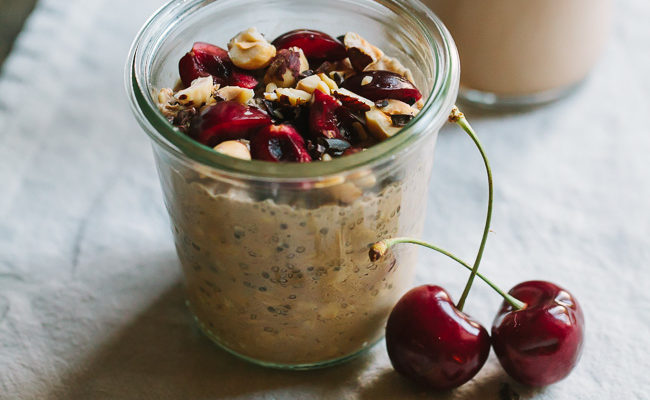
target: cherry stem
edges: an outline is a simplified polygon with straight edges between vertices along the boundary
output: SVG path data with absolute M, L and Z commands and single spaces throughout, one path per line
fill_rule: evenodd
M 386 251 L 395 244 L 404 243 L 408 243 L 420 245 L 436 251 L 454 260 L 469 270 L 473 270 L 473 268 L 467 263 L 453 254 L 439 247 L 417 239 L 406 237 L 399 237 L 397 238 L 385 239 L 378 242 L 371 247 L 370 254 L 371 260 L 375 261 L 385 254 Z M 522 302 L 511 295 L 505 292 L 480 273 L 476 271 L 476 275 L 486 283 L 506 300 L 516 311 L 526 307 L 526 303 Z
M 457 306 L 458 310 L 462 311 L 467 297 L 472 286 L 474 279 L 477 274 L 489 232 L 491 220 L 493 204 L 493 183 L 492 174 L 489 162 L 485 152 L 479 139 L 462 112 L 454 105 L 449 117 L 449 121 L 457 124 L 468 134 L 475 144 L 479 151 L 483 159 L 487 174 L 488 182 L 488 203 L 487 214 L 482 239 L 473 267 L 463 292 Z

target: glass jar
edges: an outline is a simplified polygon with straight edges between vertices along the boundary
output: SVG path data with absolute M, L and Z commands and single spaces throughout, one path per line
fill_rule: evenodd
M 431 12 L 416 1 L 370 0 L 317 0 L 296 2 L 288 0 L 255 0 L 187 1 L 175 0 L 164 6 L 148 21 L 137 36 L 128 59 L 125 79 L 130 100 L 138 122 L 151 139 L 166 205 L 171 221 L 177 252 L 183 268 L 189 308 L 204 333 L 224 349 L 250 362 L 278 368 L 305 369 L 325 366 L 347 360 L 381 339 L 390 308 L 412 283 L 416 261 L 415 247 L 400 247 L 379 262 L 368 260 L 368 246 L 381 238 L 403 235 L 417 236 L 421 233 L 435 140 L 455 100 L 459 81 L 459 62 L 451 36 Z M 153 94 L 174 84 L 178 77 L 177 62 L 196 40 L 224 45 L 232 35 L 252 25 L 271 38 L 295 28 L 319 29 L 335 36 L 354 30 L 409 67 L 426 100 L 421 112 L 397 135 L 362 152 L 329 161 L 305 164 L 246 161 L 225 156 L 196 142 L 174 129 L 157 110 Z
M 465 100 L 483 106 L 501 108 L 523 107 L 546 103 L 565 96 L 583 81 L 597 60 L 605 44 L 609 31 L 612 0 L 423 0 L 441 19 L 450 30 L 458 47 L 462 69 L 460 96 Z

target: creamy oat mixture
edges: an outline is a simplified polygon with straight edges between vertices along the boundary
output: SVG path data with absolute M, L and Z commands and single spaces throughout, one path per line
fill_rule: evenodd
M 172 221 L 178 254 L 184 270 L 190 307 L 205 332 L 218 343 L 239 354 L 263 362 L 288 365 L 319 363 L 349 356 L 382 338 L 385 321 L 393 305 L 412 283 L 415 264 L 415 248 L 399 248 L 376 263 L 368 260 L 368 246 L 381 238 L 406 234 L 420 234 L 431 158 L 408 160 L 380 178 L 371 170 L 330 178 L 295 190 L 248 186 L 178 163 L 158 164 Z M 410 71 L 356 34 L 348 32 L 340 42 L 327 36 L 329 54 L 344 52 L 334 61 L 304 44 L 290 32 L 269 43 L 253 28 L 232 38 L 227 55 L 235 66 L 229 75 L 183 76 L 200 61 L 205 63 L 204 53 L 223 58 L 227 52 L 199 43 L 179 64 L 185 88 L 178 91 L 163 89 L 159 95 L 160 110 L 183 132 L 222 153 L 238 158 L 301 162 L 324 161 L 362 150 L 397 133 L 417 112 L 423 102 L 407 84 L 394 93 L 382 86 L 385 70 L 400 77 L 399 84 L 412 80 Z M 344 87 L 367 87 L 363 93 L 387 97 L 369 99 Z M 245 118 L 223 119 L 247 106 Z M 265 140 L 261 149 L 259 136 L 268 135 L 279 140 Z M 336 113 L 313 115 L 333 108 Z M 287 49 L 281 48 L 284 41 L 293 45 Z M 223 107 L 216 119 L 214 109 Z
M 263 361 L 284 364 L 314 363 L 346 356 L 373 343 L 382 336 L 386 317 L 396 301 L 411 285 L 415 266 L 415 248 L 397 248 L 391 255 L 375 263 L 368 260 L 368 245 L 380 239 L 408 232 L 420 233 L 424 204 L 427 174 L 413 175 L 405 182 L 387 185 L 380 193 L 367 193 L 350 204 L 332 203 L 311 209 L 276 203 L 272 200 L 254 201 L 241 191 L 214 192 L 223 189 L 204 180 L 193 181 L 171 170 L 175 205 L 171 206 L 177 250 L 184 269 L 191 308 L 207 332 L 221 344 L 240 354 Z

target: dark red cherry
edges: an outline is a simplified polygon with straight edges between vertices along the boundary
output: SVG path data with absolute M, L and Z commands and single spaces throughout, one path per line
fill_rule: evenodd
M 523 310 L 514 310 L 510 304 L 504 301 L 494 321 L 492 329 L 493 348 L 502 366 L 511 377 L 521 383 L 533 386 L 542 386 L 551 384 L 565 378 L 572 370 L 578 361 L 581 353 L 584 334 L 584 318 L 582 310 L 577 301 L 569 292 L 552 283 L 543 281 L 527 281 L 519 284 L 510 290 L 509 294 L 528 305 Z
M 272 43 L 278 50 L 296 46 L 301 48 L 309 62 L 316 66 L 325 61 L 335 61 L 343 59 L 347 56 L 345 46 L 339 41 L 330 36 L 325 33 L 316 30 L 302 29 L 297 29 L 283 34 L 276 38 Z
M 341 106 L 339 102 L 333 97 L 317 89 L 312 93 L 312 102 L 309 114 L 309 126 L 310 132 L 313 138 L 323 137 L 326 138 L 343 138 L 340 133 L 338 126 L 337 111 Z
M 378 70 L 361 72 L 348 78 L 343 82 L 342 87 L 347 89 L 361 96 L 374 101 L 385 99 L 394 99 L 402 101 L 411 105 L 422 98 L 422 93 L 408 80 L 399 74 L 389 71 Z
M 259 129 L 272 123 L 269 116 L 257 108 L 243 105 L 235 101 L 224 101 L 216 104 L 208 108 L 192 121 L 189 135 L 199 142 L 208 146 L 212 147 L 223 141 L 248 138 Z
M 191 51 L 184 55 L 179 62 L 179 71 L 182 83 L 185 87 L 189 86 L 194 79 L 201 77 L 212 75 L 216 83 L 223 85 L 238 86 L 248 88 L 253 88 L 259 83 L 256 79 L 242 70 L 234 66 L 230 60 L 227 51 L 217 46 L 202 42 L 195 42 Z
M 421 384 L 437 390 L 445 390 L 457 387 L 474 377 L 484 364 L 490 351 L 490 337 L 484 327 L 456 308 L 447 292 L 439 286 L 424 285 L 415 288 L 406 293 L 395 306 L 389 317 L 386 328 L 386 343 L 389 357 L 395 370 L 401 374 Z
M 270 125 L 263 128 L 251 139 L 251 154 L 254 159 L 276 162 L 288 161 L 295 162 L 311 162 L 311 157 L 306 148 L 304 140 L 292 125 L 281 124 L 283 125 Z

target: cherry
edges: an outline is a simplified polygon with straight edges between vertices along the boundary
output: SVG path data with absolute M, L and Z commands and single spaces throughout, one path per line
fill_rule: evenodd
M 445 371 L 445 360 L 435 356 L 439 354 L 473 354 L 461 353 L 468 338 L 462 330 L 454 327 L 454 323 L 462 324 L 471 320 L 461 312 L 473 280 L 477 275 L 504 298 L 504 302 L 493 323 L 492 332 L 493 346 L 501 364 L 510 376 L 521 383 L 533 386 L 548 385 L 564 378 L 569 374 L 579 360 L 584 333 L 584 316 L 576 299 L 567 291 L 554 284 L 543 281 L 531 281 L 520 283 L 506 294 L 478 271 L 490 226 L 493 198 L 493 183 L 490 165 L 481 143 L 464 116 L 457 107 L 453 107 L 449 120 L 458 124 L 472 139 L 482 156 L 488 177 L 488 210 L 480 247 L 473 266 L 443 249 L 419 240 L 405 237 L 380 240 L 369 248 L 369 259 L 374 262 L 384 255 L 389 248 L 397 243 L 411 243 L 428 247 L 453 259 L 472 272 L 461 297 L 455 309 L 446 292 L 437 286 L 424 286 L 411 290 L 397 304 L 388 320 L 386 341 L 390 358 L 396 370 L 420 382 L 427 383 L 434 388 L 443 387 L 444 377 L 426 371 Z M 476 373 L 469 368 L 458 373 L 467 379 L 449 380 L 449 387 L 461 384 Z M 447 346 L 439 346 L 442 341 Z
M 578 361 L 581 353 L 584 333 L 584 318 L 582 310 L 577 301 L 568 291 L 552 283 L 543 281 L 527 281 L 519 284 L 510 290 L 509 294 L 526 303 L 527 307 L 518 310 L 505 300 L 493 323 L 492 332 L 494 350 L 502 366 L 511 377 L 521 383 L 533 386 L 542 386 L 551 384 L 565 378 L 572 370 Z
M 287 49 L 294 46 L 302 49 L 305 56 L 313 65 L 318 65 L 325 61 L 337 61 L 347 57 L 347 53 L 344 45 L 339 41 L 327 34 L 321 31 L 305 29 L 297 29 L 285 33 L 276 38 L 272 43 L 278 50 L 283 49 Z
M 402 101 L 411 105 L 422 98 L 420 91 L 408 80 L 402 76 L 394 72 L 379 70 L 372 70 L 358 73 L 348 78 L 343 82 L 342 87 L 370 100 L 375 101 L 386 99 L 394 99 Z
M 391 363 L 397 372 L 419 383 L 438 390 L 445 390 L 457 387 L 474 377 L 486 361 L 490 350 L 490 338 L 486 329 L 454 306 L 448 293 L 440 286 L 424 285 L 410 290 L 397 303 L 390 314 L 386 328 L 386 344 Z
M 269 125 L 261 129 L 251 140 L 251 154 L 254 159 L 276 162 L 286 161 L 301 162 L 311 162 L 311 157 L 306 148 L 304 140 L 292 125 L 281 124 L 283 125 Z
M 317 89 L 312 93 L 312 102 L 309 114 L 309 124 L 310 132 L 313 138 L 323 137 L 326 138 L 342 138 L 340 131 L 338 127 L 337 111 L 341 106 L 339 102 L 333 97 Z
M 259 83 L 256 79 L 242 70 L 234 66 L 229 57 L 227 51 L 217 46 L 208 43 L 200 42 L 195 42 L 190 52 L 186 53 L 179 61 L 179 71 L 182 83 L 187 88 L 195 78 L 212 75 L 215 82 L 223 86 L 238 86 L 248 88 L 253 88 Z
M 263 127 L 271 124 L 272 122 L 269 116 L 257 108 L 243 105 L 235 101 L 224 101 L 215 104 L 204 111 L 193 120 L 190 129 L 190 136 L 201 143 L 206 145 L 212 147 L 226 140 L 245 139 L 249 138 L 251 134 Z

